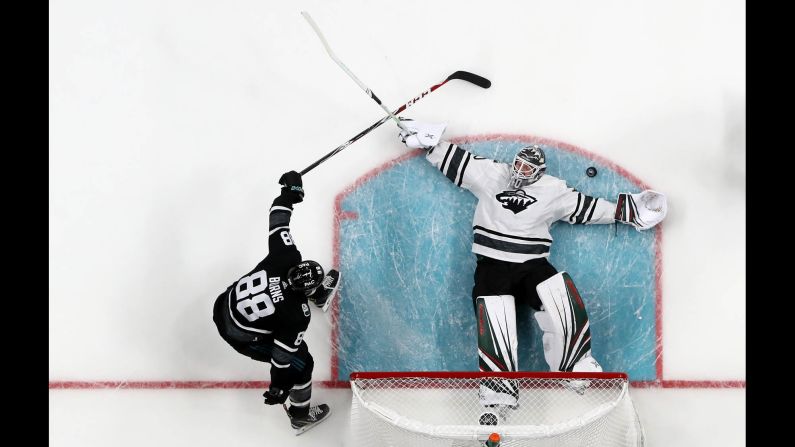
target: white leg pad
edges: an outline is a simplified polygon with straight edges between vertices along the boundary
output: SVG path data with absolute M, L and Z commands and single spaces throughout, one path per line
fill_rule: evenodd
M 571 371 L 574 365 L 582 359 L 590 350 L 590 328 L 586 310 L 577 290 L 567 272 L 561 272 L 539 284 L 536 289 L 544 309 L 533 314 L 543 333 L 542 339 L 545 359 L 550 367 L 550 371 Z
M 510 295 L 501 295 L 497 296 L 482 296 L 477 298 L 476 304 L 478 323 L 478 344 L 481 369 L 485 371 L 517 371 L 517 354 L 518 344 L 515 305 L 515 298 Z
M 603 372 L 601 365 L 593 358 L 590 350 L 573 366 L 572 371 L 575 372 L 584 372 L 588 373 L 593 372 Z
M 518 371 L 517 351 L 518 346 L 515 305 L 515 298 L 510 295 L 500 295 L 498 296 L 481 296 L 476 299 L 476 305 L 478 329 L 478 347 L 479 363 L 481 371 Z M 480 403 L 485 406 L 491 406 L 498 405 L 516 407 L 518 396 L 518 389 L 515 380 L 493 380 L 489 379 L 481 382 L 479 393 Z
M 591 356 L 591 351 L 588 351 L 572 368 L 572 372 L 603 372 L 601 365 Z M 584 394 L 586 389 L 590 386 L 591 382 L 590 380 L 571 380 L 565 383 L 567 387 L 568 387 L 581 395 Z

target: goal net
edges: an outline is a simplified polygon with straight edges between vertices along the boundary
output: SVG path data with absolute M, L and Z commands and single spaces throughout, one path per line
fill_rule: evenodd
M 483 446 L 493 432 L 499 435 L 501 447 L 516 446 L 644 446 L 644 433 L 630 397 L 628 377 L 625 373 L 453 372 L 360 372 L 351 374 L 352 403 L 351 418 L 353 446 Z M 507 381 L 518 391 L 517 406 L 482 406 L 479 396 L 482 386 Z

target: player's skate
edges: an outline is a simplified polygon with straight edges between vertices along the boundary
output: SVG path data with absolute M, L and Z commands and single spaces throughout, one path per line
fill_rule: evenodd
M 288 414 L 290 418 L 292 428 L 296 430 L 295 434 L 300 435 L 306 431 L 314 427 L 326 419 L 330 414 L 330 407 L 326 404 L 321 404 L 317 406 L 310 407 L 307 414 L 302 416 L 293 416 L 292 409 L 296 407 L 291 407 L 288 410 Z
M 572 372 L 584 372 L 588 373 L 593 372 L 603 372 L 601 365 L 591 356 L 590 351 L 585 355 L 572 367 Z M 578 394 L 583 395 L 588 387 L 590 386 L 591 382 L 590 380 L 567 380 L 563 382 L 567 388 L 571 389 Z
M 499 414 L 496 409 L 486 409 L 479 417 L 479 425 L 498 425 L 500 421 Z
M 478 425 L 499 425 L 508 421 L 512 411 L 518 408 L 518 405 L 511 406 L 507 405 L 496 404 L 486 406 L 481 413 L 478 420 Z
M 317 307 L 321 308 L 323 312 L 326 312 L 330 305 L 338 289 L 340 282 L 340 273 L 332 268 L 324 278 L 321 285 L 309 298 Z
M 479 425 L 496 425 L 506 420 L 511 410 L 515 410 L 519 407 L 518 400 L 518 389 L 516 380 L 508 379 L 486 379 L 481 382 L 479 389 L 479 402 L 485 408 L 483 412 L 479 417 Z

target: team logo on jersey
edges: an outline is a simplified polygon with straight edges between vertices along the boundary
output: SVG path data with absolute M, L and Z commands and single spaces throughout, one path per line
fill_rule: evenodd
M 537 199 L 528 195 L 522 190 L 507 190 L 495 196 L 497 200 L 502 203 L 503 208 L 507 209 L 516 214 L 527 209 L 531 204 L 535 203 Z
M 302 309 L 305 316 L 308 317 L 310 316 L 310 310 L 306 303 L 302 303 Z

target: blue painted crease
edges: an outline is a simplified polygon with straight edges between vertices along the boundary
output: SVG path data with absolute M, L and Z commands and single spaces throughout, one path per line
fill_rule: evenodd
M 403 161 L 380 173 L 344 198 L 341 210 L 357 213 L 358 218 L 340 222 L 340 265 L 343 270 L 339 320 L 339 380 L 346 380 L 352 371 L 474 371 L 478 370 L 476 325 L 471 296 L 475 260 L 471 250 L 474 195 L 454 185 L 420 156 Z M 591 322 L 593 354 L 607 371 L 626 371 L 632 380 L 655 380 L 655 230 L 639 232 L 626 225 L 570 225 L 561 221 L 552 226 L 553 244 L 549 261 L 559 270 L 570 273 L 586 304 Z M 564 179 L 582 193 L 615 201 L 618 192 L 639 192 L 637 185 L 613 170 L 579 154 L 544 145 L 549 173 Z M 518 306 L 519 366 L 521 370 L 547 371 L 541 344 L 541 335 L 528 307 Z M 508 162 L 526 141 L 488 141 L 464 145 L 471 153 Z M 598 175 L 592 179 L 584 173 L 589 166 L 597 167 Z

